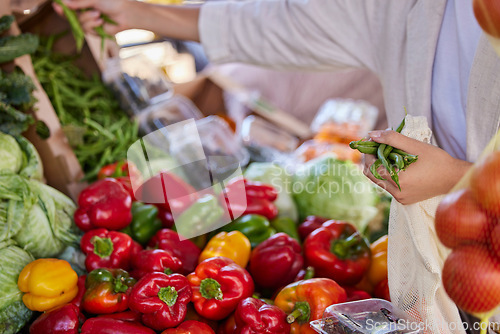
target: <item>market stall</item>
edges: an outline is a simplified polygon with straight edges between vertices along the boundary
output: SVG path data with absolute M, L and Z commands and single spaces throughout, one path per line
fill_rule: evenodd
M 63 8 L 64 17 L 53 12 L 52 1 L 3 5 L 0 20 L 0 277 L 0 333 L 222 333 L 428 333 L 426 315 L 416 306 L 407 310 L 391 302 L 388 268 L 388 225 L 392 196 L 369 180 L 362 170 L 363 154 L 375 159 L 367 174 L 379 180 L 386 174 L 400 190 L 399 175 L 419 162 L 419 156 L 369 139 L 368 133 L 375 128 L 379 110 L 364 101 L 337 99 L 325 101 L 310 126 L 287 114 L 256 93 L 213 70 L 196 74 L 191 56 L 175 50 L 172 42 L 145 31 L 124 31 L 116 39 L 97 26 L 97 36 L 85 35 L 75 12 L 58 0 L 53 1 Z M 500 228 L 499 138 L 494 138 L 482 157 L 458 185 L 439 204 L 431 233 L 442 252 L 442 299 L 479 318 L 484 328 L 500 303 Z M 409 114 L 393 131 L 405 134 L 418 120 Z M 108 16 L 102 15 L 104 22 L 115 24 Z

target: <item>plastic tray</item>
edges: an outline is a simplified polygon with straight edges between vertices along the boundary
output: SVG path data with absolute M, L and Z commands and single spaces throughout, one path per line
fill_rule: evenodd
M 313 321 L 309 324 L 320 334 L 394 334 L 398 333 L 411 334 L 422 333 L 419 327 L 416 323 L 409 321 L 405 314 L 396 310 L 390 302 L 380 299 L 369 299 L 333 305 L 327 308 L 324 313 L 323 319 Z

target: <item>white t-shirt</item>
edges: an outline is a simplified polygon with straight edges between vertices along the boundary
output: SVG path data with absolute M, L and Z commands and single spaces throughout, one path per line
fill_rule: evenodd
M 432 115 L 434 135 L 439 146 L 456 158 L 466 160 L 466 107 L 469 77 L 476 49 L 480 38 L 481 30 L 473 14 L 472 1 L 466 0 L 448 0 L 438 42 L 433 70 L 432 85 Z

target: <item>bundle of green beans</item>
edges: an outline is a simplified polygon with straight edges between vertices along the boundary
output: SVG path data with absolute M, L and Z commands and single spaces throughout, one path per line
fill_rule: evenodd
M 388 145 L 362 139 L 358 141 L 352 141 L 349 145 L 352 149 L 356 149 L 362 153 L 374 155 L 378 158 L 370 167 L 370 171 L 374 177 L 381 180 L 385 180 L 377 171 L 380 166 L 384 166 L 389 173 L 392 179 L 397 185 L 400 191 L 401 190 L 398 173 L 406 168 L 418 159 L 418 156 L 407 153 L 401 150 Z M 396 130 L 399 134 L 405 126 L 405 118 L 403 120 Z
M 98 76 L 88 77 L 74 64 L 75 58 L 53 53 L 51 49 L 55 37 L 50 37 L 35 55 L 33 64 L 38 78 L 52 103 L 70 143 L 85 173 L 85 180 L 91 180 L 95 179 L 100 168 L 116 161 L 126 159 L 128 147 L 138 139 L 138 124 L 130 120 L 127 115 L 119 106 L 118 102 L 111 91 L 105 86 Z

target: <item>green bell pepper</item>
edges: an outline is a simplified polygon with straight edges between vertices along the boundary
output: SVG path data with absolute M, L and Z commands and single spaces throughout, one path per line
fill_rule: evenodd
M 271 227 L 273 227 L 277 232 L 281 232 L 286 233 L 286 234 L 300 242 L 300 238 L 298 232 L 297 225 L 291 218 L 287 217 L 278 217 L 270 221 Z
M 182 235 L 188 234 L 191 235 L 201 235 L 207 233 L 207 231 L 213 230 L 212 226 L 215 225 L 224 214 L 224 210 L 220 206 L 216 197 L 208 194 L 200 198 L 181 214 L 175 221 L 175 225 L 178 232 Z M 190 232 L 188 233 L 182 233 L 184 232 Z
M 223 231 L 227 232 L 234 231 L 239 231 L 243 233 L 249 240 L 252 248 L 256 247 L 257 245 L 266 240 L 277 232 L 275 229 L 271 227 L 269 220 L 265 217 L 260 215 L 253 214 L 249 214 L 243 216 L 224 226 L 219 231 Z
M 158 216 L 158 210 L 156 206 L 142 203 L 140 202 L 134 202 L 131 209 L 132 215 L 132 222 L 124 229 L 121 231 L 129 235 L 136 241 L 143 245 L 147 243 L 155 234 L 159 230 L 162 228 L 162 223 Z

